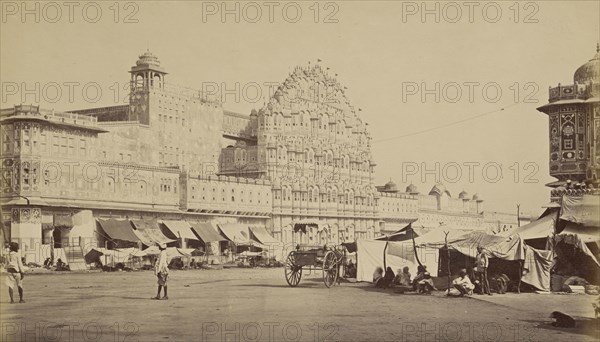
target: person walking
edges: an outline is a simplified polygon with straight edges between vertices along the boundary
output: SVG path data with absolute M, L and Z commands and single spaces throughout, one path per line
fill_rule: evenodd
M 17 287 L 18 288 L 19 298 L 20 298 L 19 303 L 25 303 L 23 296 L 24 294 L 23 288 L 24 268 L 19 250 L 19 244 L 15 242 L 10 242 L 9 247 L 9 252 L 8 263 L 6 267 L 8 274 L 6 282 L 9 291 L 10 303 L 14 303 L 14 288 Z
M 160 242 L 159 247 L 160 252 L 157 260 L 155 264 L 154 272 L 157 277 L 158 281 L 158 288 L 156 297 L 151 298 L 153 299 L 158 300 L 168 300 L 167 283 L 169 270 L 168 267 L 168 257 L 166 249 L 166 245 Z M 161 289 L 164 289 L 164 295 L 162 298 L 160 297 Z

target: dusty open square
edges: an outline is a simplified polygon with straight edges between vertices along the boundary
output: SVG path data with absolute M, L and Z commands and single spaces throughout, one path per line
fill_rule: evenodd
M 285 282 L 282 269 L 241 269 L 172 271 L 169 283 L 169 301 L 149 300 L 156 292 L 156 280 L 151 271 L 129 272 L 28 275 L 25 279 L 26 304 L 8 304 L 6 285 L 2 276 L 2 341 L 321 341 L 546 341 L 553 340 L 590 341 L 598 339 L 597 322 L 593 323 L 592 296 L 570 295 L 513 294 L 475 297 L 470 299 L 446 298 L 440 293 L 429 296 L 395 294 L 393 290 L 376 290 L 363 283 L 344 283 L 329 289 L 324 286 L 319 274 L 303 277 L 299 287 L 291 288 Z M 548 315 L 555 309 L 574 315 L 581 322 L 576 329 L 560 329 L 552 327 Z

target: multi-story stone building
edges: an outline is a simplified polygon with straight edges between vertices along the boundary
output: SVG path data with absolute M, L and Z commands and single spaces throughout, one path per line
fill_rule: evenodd
M 460 192 L 457 198 L 453 198 L 449 190 L 441 183 L 435 184 L 428 193 L 420 193 L 415 185 L 410 184 L 404 192 L 400 191 L 395 183 L 391 181 L 383 186 L 376 186 L 379 194 L 378 206 L 381 220 L 380 227 L 381 233 L 388 234 L 404 227 L 410 223 L 415 230 L 427 231 L 443 226 L 459 229 L 480 230 L 496 233 L 513 229 L 519 224 L 516 214 L 487 211 L 483 209 L 483 200 L 479 194 L 470 195 L 464 191 Z M 530 218 L 523 218 L 520 223 L 527 223 Z
M 167 73 L 153 53 L 145 52 L 131 69 L 131 91 L 127 105 L 59 112 L 42 109 L 36 106 L 20 105 L 0 111 L 2 150 L 2 192 L 0 198 L 4 239 L 20 241 L 28 260 L 41 261 L 47 248 L 103 246 L 107 239 L 97 225 L 97 219 L 108 218 L 145 220 L 186 221 L 193 223 L 237 223 L 264 227 L 283 243 L 292 240 L 292 223 L 307 220 L 325 223 L 331 241 L 343 242 L 395 231 L 414 221 L 436 227 L 440 221 L 465 225 L 481 219 L 480 200 L 467 198 L 464 193 L 457 199 L 451 199 L 448 192 L 437 185 L 428 195 L 420 195 L 414 186 L 401 193 L 391 183 L 378 190 L 374 185 L 374 169 L 367 126 L 346 96 L 344 87 L 318 65 L 295 68 L 262 109 L 244 115 L 224 110 L 219 102 L 198 91 L 174 86 L 167 82 Z

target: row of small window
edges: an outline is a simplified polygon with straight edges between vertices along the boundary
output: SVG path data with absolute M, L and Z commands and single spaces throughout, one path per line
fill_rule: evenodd
M 185 118 L 181 118 L 181 120 L 180 120 L 179 116 L 175 116 L 175 120 L 173 120 L 173 116 L 169 116 L 161 114 L 158 114 L 158 121 L 166 123 L 179 125 L 181 121 L 181 125 L 181 126 L 185 126 L 186 121 Z
M 173 96 L 169 96 L 165 94 L 158 94 L 159 97 L 158 102 L 160 104 L 167 105 L 165 104 L 171 105 L 175 104 L 175 107 L 179 107 L 180 105 L 178 101 L 183 101 L 187 103 L 189 100 L 189 99 L 178 97 Z M 170 97 L 171 100 L 175 100 L 175 103 L 173 103 L 173 101 L 164 100 L 164 101 L 159 98 L 164 98 L 168 99 Z M 184 107 L 184 105 L 182 102 L 181 107 Z
M 235 197 L 236 196 L 231 196 L 231 202 L 236 202 Z M 221 202 L 226 202 L 225 197 L 221 197 Z M 201 199 L 201 200 L 205 201 L 206 200 L 206 196 L 202 196 Z M 239 201 L 240 203 L 244 203 L 244 199 L 242 197 Z M 261 200 L 259 198 L 257 201 L 257 204 L 261 204 Z M 216 201 L 216 197 L 213 196 L 212 199 L 213 202 Z M 249 203 L 253 203 L 253 201 L 251 197 L 248 202 Z M 192 199 L 196 199 L 196 197 L 195 195 L 191 195 Z M 269 200 L 266 200 L 266 204 L 269 204 Z
M 178 181 L 177 179 L 171 180 L 167 178 L 162 178 L 160 183 L 159 188 L 161 192 L 170 192 L 177 193 L 177 187 Z
M 334 197 L 338 197 L 338 204 L 354 205 L 354 200 L 346 195 L 337 196 L 330 194 L 320 194 L 321 203 L 335 203 Z M 319 203 L 319 196 L 315 195 L 309 197 L 305 192 L 300 195 L 296 192 L 294 192 L 294 201 L 305 201 Z M 284 192 L 283 196 L 280 196 L 279 192 L 275 190 L 274 195 L 275 199 L 278 200 L 282 199 L 285 201 L 291 201 L 291 197 L 288 193 Z M 371 206 L 371 198 L 360 198 L 360 197 L 356 199 L 356 205 L 364 205 Z
M 253 192 L 250 191 L 248 194 L 248 202 L 253 204 L 254 195 L 253 197 Z M 238 193 L 240 193 L 239 202 L 242 203 L 244 202 L 244 190 L 242 190 Z M 231 189 L 231 202 L 235 202 L 235 189 Z M 261 204 L 261 192 L 257 193 L 258 198 L 256 199 L 258 204 Z M 224 203 L 225 200 L 225 189 L 221 189 L 222 196 L 221 198 Z M 196 187 L 192 185 L 191 190 L 192 192 L 196 192 Z M 212 188 L 213 195 L 216 193 L 216 188 Z M 194 193 L 191 197 L 192 199 L 196 199 L 196 195 Z M 202 196 L 201 199 L 206 201 L 206 196 Z M 216 198 L 214 195 L 211 199 L 215 202 Z M 206 188 L 202 188 L 203 194 L 206 190 Z M 267 197 L 266 202 L 268 205 L 269 201 Z M 265 193 L 266 196 L 269 196 L 269 193 Z
M 133 161 L 132 154 L 126 153 L 128 154 L 122 153 L 118 153 L 113 159 L 111 155 L 109 155 L 107 151 L 103 151 L 101 153 L 102 155 L 102 159 L 107 160 L 110 158 L 110 160 L 114 160 L 119 161 L 129 162 Z

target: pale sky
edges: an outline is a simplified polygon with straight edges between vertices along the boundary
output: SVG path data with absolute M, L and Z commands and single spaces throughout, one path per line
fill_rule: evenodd
M 34 103 L 37 92 L 41 107 L 68 110 L 121 104 L 127 93 L 122 90 L 129 78 L 128 70 L 148 47 L 157 56 L 168 73 L 167 82 L 199 89 L 216 84 L 247 93 L 238 100 L 228 94 L 223 108 L 244 113 L 262 106 L 262 100 L 255 101 L 255 85 L 283 81 L 294 66 L 316 63 L 318 58 L 348 89 L 349 97 L 369 126 L 373 139 L 372 150 L 375 160 L 377 185 L 392 179 L 403 189 L 411 182 L 427 193 L 435 182 L 435 172 L 439 174 L 454 198 L 461 190 L 482 195 L 487 210 L 515 212 L 517 202 L 524 212 L 539 214 L 542 206 L 549 201 L 549 189 L 543 185 L 554 180 L 548 174 L 548 117 L 534 109 L 546 103 L 549 86 L 573 83 L 573 71 L 593 57 L 600 34 L 600 6 L 598 1 L 553 1 L 519 2 L 514 1 L 478 2 L 471 9 L 458 1 L 460 11 L 444 2 L 427 2 L 431 13 L 422 18 L 421 2 L 365 1 L 320 2 L 317 9 L 312 1 L 299 1 L 285 7 L 286 2 L 277 2 L 269 19 L 269 2 L 227 2 L 229 10 L 239 3 L 239 24 L 232 13 L 221 19 L 221 2 L 168 1 L 158 2 L 145 1 L 121 3 L 118 12 L 112 2 L 76 2 L 70 19 L 69 8 L 59 3 L 61 14 L 45 3 L 39 3 L 39 24 L 33 14 L 21 15 L 20 2 L 2 1 L 0 75 L 2 83 L 2 109 L 21 102 Z M 435 22 L 435 4 L 439 6 L 439 23 Z M 432 91 L 421 100 L 423 86 Z M 298 7 L 303 13 L 293 23 Z M 502 171 L 503 179 L 497 179 L 497 170 Z M 103 92 L 99 97 L 94 93 L 97 87 Z M 85 84 L 88 91 L 87 97 L 82 94 Z M 258 18 L 255 5 L 263 14 Z M 34 91 L 27 95 L 24 86 Z M 423 167 L 434 171 L 424 174 Z M 459 165 L 462 175 L 455 174 Z M 435 103 L 435 92 L 441 96 Z M 473 173 L 469 180 L 469 164 Z

